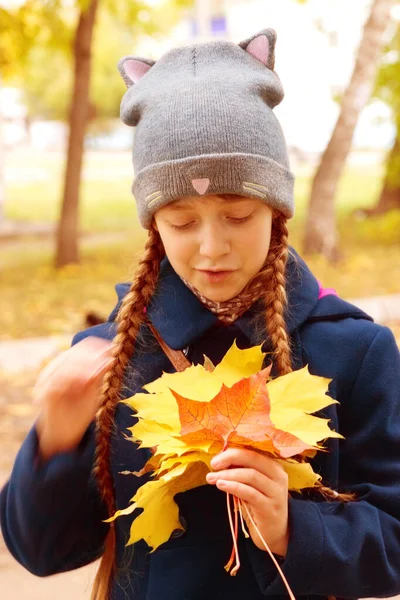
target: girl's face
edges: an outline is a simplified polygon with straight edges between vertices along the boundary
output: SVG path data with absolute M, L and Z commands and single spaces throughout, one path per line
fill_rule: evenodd
M 262 200 L 241 196 L 232 196 L 227 200 L 218 196 L 209 195 L 201 197 L 186 197 L 165 206 L 158 210 L 155 215 L 155 222 L 163 243 L 168 259 L 178 275 L 185 279 L 210 301 L 225 301 L 234 297 L 242 291 L 250 280 L 259 272 L 267 257 L 271 237 L 272 211 Z

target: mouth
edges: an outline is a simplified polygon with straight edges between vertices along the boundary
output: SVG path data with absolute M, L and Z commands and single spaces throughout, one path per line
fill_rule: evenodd
M 212 269 L 208 270 L 202 269 L 198 269 L 199 273 L 200 273 L 209 281 L 215 283 L 221 282 L 228 278 L 231 274 L 235 272 L 234 270 L 226 270 Z

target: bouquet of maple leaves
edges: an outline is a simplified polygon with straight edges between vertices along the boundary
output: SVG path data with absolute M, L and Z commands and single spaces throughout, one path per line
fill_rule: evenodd
M 289 490 L 298 491 L 318 485 L 320 478 L 305 459 L 324 447 L 319 443 L 329 437 L 343 437 L 328 426 L 328 420 L 311 415 L 336 401 L 326 395 L 329 379 L 311 375 L 307 367 L 274 379 L 270 378 L 271 366 L 262 369 L 265 355 L 258 346 L 242 351 L 234 344 L 216 368 L 206 357 L 204 364 L 189 367 L 182 372 L 166 374 L 143 387 L 148 393 L 138 393 L 124 402 L 133 408 L 139 421 L 131 428 L 132 440 L 143 448 L 151 448 L 153 453 L 142 470 L 132 474 L 140 476 L 152 470 L 153 478 L 138 489 L 128 508 L 117 511 L 111 519 L 129 514 L 140 508 L 145 509 L 132 523 L 128 545 L 144 539 L 153 551 L 169 539 L 174 530 L 183 529 L 179 519 L 179 509 L 173 498 L 176 494 L 206 484 L 206 475 L 211 469 L 210 462 L 213 457 L 230 445 L 266 452 L 280 462 L 288 476 Z M 233 539 L 233 551 L 225 569 L 235 575 L 240 565 L 237 544 L 239 517 L 243 534 L 248 537 L 244 521 L 249 519 L 254 528 L 258 530 L 245 504 L 235 497 L 231 499 L 227 494 L 228 513 Z M 264 541 L 265 546 L 290 591 L 281 569 Z M 234 519 L 231 510 L 232 500 L 234 509 Z

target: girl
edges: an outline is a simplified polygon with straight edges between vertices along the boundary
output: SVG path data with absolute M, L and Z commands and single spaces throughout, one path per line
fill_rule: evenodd
M 107 321 L 75 335 L 72 347 L 43 369 L 35 389 L 44 409 L 17 456 L 12 475 L 1 495 L 1 522 L 6 543 L 18 562 L 40 577 L 80 567 L 103 556 L 92 596 L 97 600 L 152 600 L 257 599 L 285 594 L 283 583 L 255 532 L 239 541 L 242 565 L 236 577 L 230 577 L 221 566 L 232 548 L 224 492 L 232 493 L 244 501 L 297 596 L 354 598 L 400 594 L 400 360 L 391 330 L 374 324 L 364 312 L 322 289 L 304 263 L 288 246 L 287 219 L 293 215 L 293 178 L 289 170 L 285 142 L 272 108 L 283 99 L 282 86 L 274 70 L 275 33 L 265 30 L 238 45 L 220 41 L 173 49 L 157 62 L 127 56 L 119 65 L 128 89 L 120 107 L 123 122 L 137 127 L 134 148 L 135 183 L 133 189 L 141 222 L 150 231 L 145 251 L 132 284 L 117 285 L 118 303 Z M 117 401 L 134 395 L 144 385 L 187 360 L 198 364 L 206 354 L 216 364 L 235 340 L 242 349 L 264 341 L 264 351 L 272 353 L 275 376 L 308 365 L 311 373 L 332 379 L 330 394 L 339 401 L 323 412 L 345 440 L 330 439 L 325 453 L 318 453 L 312 464 L 336 496 L 331 502 L 316 494 L 288 494 L 287 476 L 271 457 L 232 447 L 215 457 L 207 485 L 177 495 L 183 529 L 152 554 L 143 540 L 125 549 L 132 517 L 122 517 L 110 525 L 103 521 L 117 509 L 126 507 L 136 491 L 148 478 L 125 477 L 121 471 L 139 471 L 149 457 L 147 449 L 136 449 L 124 434 L 135 421 L 129 408 Z M 355 501 L 343 502 L 345 494 L 354 494 Z

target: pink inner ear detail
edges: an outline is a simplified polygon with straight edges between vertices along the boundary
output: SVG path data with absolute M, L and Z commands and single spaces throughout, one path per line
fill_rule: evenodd
M 269 43 L 268 38 L 264 35 L 260 35 L 251 41 L 247 46 L 246 51 L 254 57 L 265 65 L 267 65 L 269 53 Z
M 136 59 L 131 59 L 124 61 L 123 66 L 125 72 L 132 82 L 135 83 L 142 77 L 147 73 L 151 66 L 146 63 L 140 61 Z
M 207 178 L 202 178 L 198 179 L 194 179 L 192 180 L 192 184 L 195 190 L 201 195 L 205 194 L 209 186 L 210 182 L 211 181 Z

